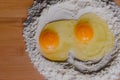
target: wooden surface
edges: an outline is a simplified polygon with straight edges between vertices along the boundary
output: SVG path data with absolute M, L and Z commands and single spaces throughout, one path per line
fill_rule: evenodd
M 119 6 L 120 6 L 120 0 L 112 0 Z
M 39 73 L 34 67 L 31 63 L 29 58 L 27 54 L 25 52 L 25 47 L 22 34 L 23 26 L 22 21 L 26 18 L 27 14 L 28 5 L 29 7 L 33 2 L 33 0 L 0 0 L 0 80 L 43 80 L 43 78 Z

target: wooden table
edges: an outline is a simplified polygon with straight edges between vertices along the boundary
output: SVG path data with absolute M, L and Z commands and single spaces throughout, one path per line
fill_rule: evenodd
M 23 22 L 25 19 L 27 15 L 27 10 L 29 6 L 33 3 L 33 0 L 0 0 L 0 80 L 43 80 L 43 76 L 41 76 L 37 70 L 34 67 L 25 51 L 25 45 L 23 39 L 22 33 L 23 27 Z

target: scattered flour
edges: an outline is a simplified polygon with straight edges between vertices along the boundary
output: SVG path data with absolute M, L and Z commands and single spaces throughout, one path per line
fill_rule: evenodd
M 113 33 L 115 37 L 116 45 L 117 43 L 117 48 L 120 49 L 120 33 L 119 35 L 120 31 L 120 8 L 113 3 L 114 2 L 109 2 L 109 4 L 106 4 L 106 2 L 102 2 L 101 0 L 64 0 L 56 2 L 55 3 L 56 4 L 49 5 L 51 4 L 46 4 L 45 1 L 42 3 L 37 3 L 35 0 L 33 7 L 30 8 L 29 11 L 28 17 L 25 23 L 25 26 L 27 27 L 24 28 L 23 35 L 25 39 L 26 45 L 26 51 L 27 51 L 32 62 L 38 70 L 39 72 L 45 76 L 46 80 L 116 80 L 119 78 L 120 68 L 120 57 L 119 50 L 117 51 L 118 55 L 117 56 L 114 60 L 115 61 L 111 62 L 110 66 L 96 73 L 90 74 L 83 74 L 73 68 L 75 67 L 66 62 L 59 62 L 61 63 L 53 62 L 49 61 L 42 57 L 41 53 L 40 55 L 40 50 L 38 46 L 38 37 L 40 32 L 44 25 L 52 21 L 63 19 L 77 19 L 83 14 L 89 12 L 93 12 L 105 19 L 109 25 L 109 27 Z M 43 8 L 44 8 L 42 12 L 41 11 L 41 15 L 40 12 L 42 9 Z M 52 2 L 53 4 L 54 2 L 54 1 Z M 35 14 L 37 15 L 32 15 Z

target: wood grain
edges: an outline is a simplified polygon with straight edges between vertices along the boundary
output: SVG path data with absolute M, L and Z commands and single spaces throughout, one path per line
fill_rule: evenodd
M 27 14 L 27 10 L 28 6 L 30 6 L 33 2 L 33 0 L 0 0 L 0 17 L 2 17 L 6 18 L 4 17 L 9 18 L 9 17 L 12 18 L 25 18 Z
M 39 73 L 35 68 L 31 62 L 26 52 L 25 51 L 25 45 L 23 39 L 22 33 L 23 27 L 23 19 L 25 19 L 27 15 L 27 10 L 29 6 L 33 3 L 33 0 L 0 0 L 0 80 L 44 80 L 44 77 L 41 75 Z

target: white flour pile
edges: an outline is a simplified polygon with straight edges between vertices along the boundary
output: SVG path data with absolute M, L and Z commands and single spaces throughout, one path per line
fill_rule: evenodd
M 52 1 L 48 3 L 50 4 L 44 3 L 47 1 L 45 1 L 42 3 L 37 3 L 36 0 L 33 6 L 29 11 L 28 19 L 25 24 L 27 26 L 24 28 L 23 35 L 25 39 L 26 45 L 27 46 L 26 51 L 27 51 L 32 62 L 38 70 L 39 72 L 45 76 L 46 80 L 116 80 L 119 78 L 120 68 L 120 56 L 119 52 L 120 46 L 120 23 L 120 8 L 117 6 L 112 2 L 105 0 L 103 2 L 100 0 L 64 0 L 60 1 Z M 63 19 L 77 19 L 83 14 L 87 12 L 93 12 L 100 16 L 101 17 L 106 20 L 109 25 L 109 27 L 114 35 L 115 37 L 115 44 L 117 44 L 117 49 L 118 49 L 116 58 L 109 64 L 109 66 L 101 70 L 101 71 L 90 74 L 84 74 L 74 69 L 74 66 L 66 62 L 52 62 L 48 60 L 41 56 L 38 46 L 38 38 L 40 30 L 42 29 L 44 25 L 52 21 Z M 43 8 L 44 8 L 42 12 L 41 14 L 42 7 Z M 109 4 L 107 3 L 109 2 Z

